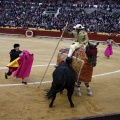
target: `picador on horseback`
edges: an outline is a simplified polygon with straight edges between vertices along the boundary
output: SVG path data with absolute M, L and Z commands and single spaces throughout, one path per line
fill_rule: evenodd
M 68 92 L 68 98 L 70 102 L 71 107 L 74 107 L 74 105 L 71 98 L 74 90 L 74 82 L 76 82 L 77 90 L 77 96 L 81 96 L 80 87 L 80 86 L 82 82 L 85 84 L 87 91 L 87 95 L 91 96 L 92 94 L 89 84 L 89 82 L 91 82 L 93 70 L 93 67 L 95 67 L 97 63 L 97 45 L 100 43 L 94 44 L 89 43 L 88 36 L 87 32 L 84 31 L 84 27 L 80 24 L 78 24 L 72 28 L 74 28 L 74 30 L 70 32 L 69 33 L 66 29 L 67 25 L 66 26 L 63 31 L 64 31 L 69 35 L 73 35 L 75 39 L 75 42 L 69 47 L 71 48 L 60 49 L 57 58 L 57 63 L 55 71 L 53 73 L 53 81 L 51 87 L 47 92 L 47 97 L 50 98 L 52 97 L 52 100 L 49 106 L 52 107 L 57 93 L 60 92 L 66 88 Z M 63 64 L 61 64 L 61 61 L 64 61 Z M 65 65 L 64 64 L 68 66 L 61 66 L 61 65 Z M 62 33 L 61 37 L 63 35 Z M 64 70 L 65 68 L 66 72 Z M 66 68 L 68 67 L 69 69 Z M 60 73 L 62 72 L 63 74 Z M 57 45 L 58 47 L 58 44 Z M 59 79 L 60 78 L 62 79 Z M 65 82 L 62 82 L 63 81 Z M 62 84 L 63 83 L 65 84 Z
M 73 58 L 71 58 L 74 52 L 75 51 L 79 49 L 80 48 L 81 48 L 85 49 L 87 45 L 89 40 L 88 35 L 88 34 L 84 29 L 86 28 L 80 24 L 78 24 L 74 26 L 72 31 L 70 33 L 66 28 L 65 26 L 64 30 L 65 28 L 65 33 L 69 35 L 70 36 L 74 36 L 75 41 L 70 47 L 66 60 L 66 62 L 71 63 L 72 59 Z M 57 65 L 54 66 L 57 67 Z
M 72 28 L 74 29 L 74 30 L 70 32 L 69 32 L 66 30 L 65 32 L 70 36 L 74 36 L 75 41 L 70 47 L 67 59 L 66 59 L 68 62 L 71 61 L 71 58 L 74 51 L 78 49 L 83 47 L 84 48 L 85 48 L 87 44 L 89 39 L 88 40 L 88 35 L 86 31 L 84 31 L 84 26 L 80 25 L 82 24 L 78 24 Z
M 71 45 L 69 49 L 61 49 L 58 54 L 57 61 L 57 66 L 63 60 L 70 64 L 74 71 L 75 71 L 76 75 L 76 82 L 78 89 L 77 95 L 80 96 L 81 96 L 80 89 L 81 82 L 84 82 L 87 89 L 87 94 L 91 96 L 92 94 L 91 90 L 90 89 L 89 82 L 91 82 L 93 70 L 93 67 L 95 67 L 97 63 L 96 64 L 97 58 L 97 45 L 100 43 L 94 44 L 89 43 L 88 33 L 84 30 L 85 27 L 80 24 L 78 24 L 74 26 L 72 31 L 70 32 L 64 28 L 66 33 L 71 36 L 74 36 L 75 42 Z

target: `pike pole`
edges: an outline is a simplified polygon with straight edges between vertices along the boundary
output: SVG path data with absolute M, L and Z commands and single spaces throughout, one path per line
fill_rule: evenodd
M 40 87 L 42 82 L 43 82 L 44 78 L 49 67 L 55 53 L 57 49 L 60 42 L 61 41 L 66 28 L 67 28 L 68 22 L 66 22 L 66 26 L 64 28 L 60 38 L 57 44 L 52 56 L 49 62 L 44 74 L 42 78 L 38 87 L 39 88 Z

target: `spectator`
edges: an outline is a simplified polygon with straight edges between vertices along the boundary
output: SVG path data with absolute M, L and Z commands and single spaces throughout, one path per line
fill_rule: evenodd
M 20 0 L 16 2 L 4 1 L 0 1 L 0 26 L 3 27 L 9 26 L 10 27 L 22 27 L 26 28 L 31 27 L 38 29 L 39 28 L 43 28 L 51 30 L 52 29 L 62 30 L 63 27 L 68 20 L 69 24 L 68 31 L 75 24 L 83 24 L 86 28 L 86 30 L 88 30 L 91 32 L 120 32 L 120 15 L 119 8 L 120 10 L 120 5 L 116 3 L 111 0 L 110 1 L 100 0 L 74 0 L 74 2 L 79 3 L 81 4 L 69 4 L 71 3 L 66 4 L 62 4 L 58 3 L 59 4 L 50 3 L 52 4 L 45 3 L 46 0 L 41 0 L 39 1 L 43 3 L 42 4 L 35 2 L 24 2 L 21 0 Z M 46 9 L 51 9 L 57 11 L 58 9 L 59 8 L 60 8 L 59 12 L 57 16 L 49 14 L 44 14 L 44 11 L 48 10 Z M 95 11 L 88 13 L 87 10 L 89 11 L 90 7 L 91 8 L 97 9 Z M 116 12 L 112 12 L 115 11 L 114 8 L 116 8 Z M 118 12 L 117 10 L 118 8 Z

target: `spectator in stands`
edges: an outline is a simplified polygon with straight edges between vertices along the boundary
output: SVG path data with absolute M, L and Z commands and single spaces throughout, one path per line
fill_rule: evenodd
M 120 5 L 112 1 L 107 1 L 107 2 L 104 0 L 101 2 L 101 0 L 74 0 L 74 2 L 79 3 L 81 4 L 76 5 L 78 4 L 55 4 L 53 3 L 49 4 L 45 3 L 46 0 L 41 4 L 36 2 L 32 2 L 28 3 L 29 2 L 23 2 L 23 0 L 18 1 L 20 2 L 0 1 L 1 8 L 0 6 L 0 26 L 3 27 L 9 26 L 10 27 L 20 27 L 25 28 L 30 27 L 37 28 L 53 29 L 61 30 L 67 21 L 69 21 L 70 24 L 77 24 L 77 23 L 81 24 L 81 23 L 86 26 L 86 30 L 88 30 L 91 32 L 119 32 L 120 28 L 119 29 L 120 23 L 120 15 L 119 8 L 120 10 Z M 53 9 L 57 10 L 60 6 L 60 10 L 58 15 L 56 17 L 55 15 L 43 14 L 45 10 L 49 9 Z M 116 8 L 116 12 L 112 9 Z M 92 9 L 89 8 L 92 8 L 96 10 L 92 11 Z M 43 0 L 40 1 L 43 2 Z M 117 10 L 118 8 L 118 12 Z

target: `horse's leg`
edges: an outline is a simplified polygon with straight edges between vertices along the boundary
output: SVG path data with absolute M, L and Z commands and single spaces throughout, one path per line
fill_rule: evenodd
M 53 103 L 56 97 L 56 93 L 54 93 L 52 99 L 51 104 L 50 102 L 49 107 L 52 107 L 53 105 Z
M 74 89 L 75 88 L 70 89 L 72 88 L 69 89 L 68 87 L 67 91 L 68 99 L 70 103 L 70 106 L 73 107 L 74 107 L 74 105 L 72 101 L 72 96 Z
M 85 83 L 85 85 L 87 89 L 87 94 L 88 96 L 92 96 L 92 92 L 89 86 L 89 83 Z
M 81 82 L 78 82 L 77 85 L 77 96 L 81 96 L 80 88 Z

